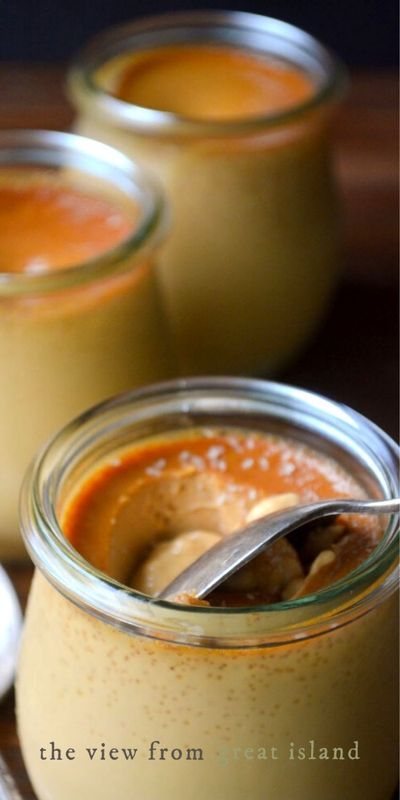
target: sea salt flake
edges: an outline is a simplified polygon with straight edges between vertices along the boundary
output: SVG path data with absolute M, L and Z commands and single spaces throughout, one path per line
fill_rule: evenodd
M 302 492 L 302 500 L 308 502 L 314 502 L 318 500 L 319 499 L 318 495 L 314 490 L 310 489 L 307 489 Z
M 248 459 L 244 459 L 241 463 L 241 467 L 243 470 L 247 470 L 254 466 L 254 459 L 252 458 L 246 458 Z
M 31 274 L 40 274 L 44 273 L 49 270 L 49 265 L 47 260 L 43 257 L 38 256 L 30 259 L 25 267 L 25 271 Z
M 233 450 L 237 453 L 243 453 L 244 451 L 243 447 L 242 446 L 236 437 L 232 436 L 228 436 L 226 440 L 227 442 Z
M 192 455 L 189 460 L 189 463 L 194 467 L 196 467 L 196 469 L 203 470 L 205 465 L 204 463 L 204 459 L 201 458 L 201 456 Z
M 161 471 L 155 468 L 150 466 L 145 469 L 145 473 L 151 477 L 157 477 L 161 475 Z
M 214 460 L 219 458 L 224 452 L 225 448 L 223 446 L 219 445 L 214 445 L 209 448 L 206 455 L 210 460 Z
M 159 458 L 152 466 L 155 468 L 160 469 L 160 470 L 165 468 L 167 464 L 167 462 L 165 458 Z
M 289 462 L 287 462 L 282 464 L 279 470 L 279 474 L 282 476 L 288 476 L 292 475 L 296 468 L 294 464 Z
M 165 467 L 167 463 L 165 458 L 158 459 L 158 460 L 148 467 L 147 467 L 145 471 L 148 475 L 156 477 L 160 475 L 162 471 Z

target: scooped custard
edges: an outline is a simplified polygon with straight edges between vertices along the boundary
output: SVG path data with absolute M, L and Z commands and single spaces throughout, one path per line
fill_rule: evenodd
M 89 562 L 110 576 L 147 595 L 156 596 L 182 571 L 213 545 L 251 521 L 283 508 L 324 498 L 365 496 L 362 488 L 352 477 L 328 457 L 290 439 L 241 430 L 192 430 L 149 441 L 120 454 L 110 463 L 105 464 L 82 485 L 64 513 L 63 528 L 70 541 Z M 342 515 L 326 524 L 314 524 L 274 543 L 210 594 L 206 602 L 213 606 L 247 606 L 280 602 L 313 593 L 343 577 L 361 563 L 373 549 L 381 534 L 380 521 L 366 516 Z M 176 598 L 182 602 L 190 602 L 190 598 Z

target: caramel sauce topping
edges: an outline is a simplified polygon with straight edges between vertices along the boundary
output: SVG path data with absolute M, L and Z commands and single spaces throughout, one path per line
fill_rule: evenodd
M 25 173 L 21 170 L 0 172 L 0 272 L 21 272 L 37 274 L 78 265 L 103 254 L 120 244 L 133 232 L 135 212 L 132 208 L 132 213 L 105 198 L 89 193 L 49 176 L 43 171 L 34 171 Z
M 205 120 L 226 120 L 277 113 L 302 103 L 311 98 L 315 89 L 309 77 L 299 69 L 288 63 L 271 57 L 258 56 L 238 48 L 220 45 L 193 44 L 189 45 L 177 45 L 137 52 L 131 55 L 125 65 L 114 92 L 119 99 L 144 107 L 176 113 L 192 119 Z
M 155 595 L 189 564 L 221 539 L 256 518 L 288 506 L 324 498 L 365 496 L 361 486 L 333 460 L 299 443 L 282 437 L 234 430 L 195 430 L 149 441 L 120 454 L 102 466 L 87 479 L 63 510 L 61 524 L 68 539 L 89 562 L 112 577 L 148 595 Z M 314 525 L 274 543 L 212 593 L 206 600 L 215 606 L 248 606 L 288 600 L 315 592 L 345 576 L 369 555 L 382 534 L 379 520 L 367 516 L 345 515 L 321 525 Z

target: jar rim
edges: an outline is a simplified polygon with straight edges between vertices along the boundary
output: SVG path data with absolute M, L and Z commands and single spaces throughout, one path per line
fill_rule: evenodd
M 58 131 L 34 129 L 30 130 L 9 129 L 0 131 L 0 168 L 18 166 L 25 164 L 31 167 L 59 167 L 65 164 L 84 174 L 91 174 L 102 178 L 111 185 L 116 186 L 120 183 L 124 188 L 120 191 L 135 201 L 139 208 L 139 217 L 131 232 L 122 242 L 98 255 L 74 265 L 39 273 L 0 272 L 0 297 L 18 297 L 46 294 L 97 281 L 107 277 L 132 271 L 142 263 L 143 258 L 164 236 L 167 218 L 164 198 L 156 182 L 144 169 L 113 147 L 80 135 Z
M 112 27 L 94 37 L 80 52 L 71 66 L 68 83 L 72 100 L 91 104 L 97 114 L 121 126 L 147 134 L 167 136 L 217 136 L 249 135 L 294 121 L 323 104 L 341 96 L 347 84 L 347 73 L 340 59 L 314 37 L 296 26 L 272 17 L 241 11 L 209 11 L 174 12 L 142 18 L 134 22 Z M 195 30 L 197 36 L 212 30 L 213 42 L 223 42 L 222 30 L 230 31 L 230 38 L 237 37 L 236 45 L 259 52 L 271 53 L 266 44 L 250 47 L 248 39 L 267 40 L 279 42 L 285 51 L 295 51 L 310 61 L 311 55 L 318 68 L 321 80 L 311 97 L 279 112 L 262 114 L 229 120 L 200 120 L 181 114 L 140 106 L 115 97 L 99 85 L 94 76 L 95 70 L 114 56 L 129 50 L 130 42 L 135 41 L 140 48 L 147 49 L 152 36 L 164 35 L 168 32 L 182 33 L 188 27 L 191 32 L 191 42 Z M 247 40 L 240 46 L 240 37 Z
M 379 488 L 382 496 L 395 497 L 399 450 L 393 441 L 371 422 L 354 411 L 312 392 L 269 381 L 225 377 L 182 379 L 154 385 L 120 395 L 94 407 L 70 423 L 51 439 L 37 456 L 26 476 L 21 495 L 21 525 L 26 546 L 34 562 L 61 594 L 94 616 L 130 633 L 209 647 L 263 646 L 292 637 L 306 638 L 328 628 L 337 627 L 373 607 L 393 591 L 396 579 L 392 568 L 397 550 L 398 515 L 393 515 L 383 538 L 369 557 L 346 577 L 313 595 L 277 604 L 242 608 L 219 608 L 188 606 L 148 597 L 110 578 L 90 565 L 63 536 L 55 511 L 55 500 L 59 486 L 74 459 L 73 447 L 78 451 L 92 447 L 97 437 L 115 432 L 130 422 L 144 418 L 152 403 L 155 409 L 170 413 L 173 406 L 180 414 L 193 415 L 195 406 L 217 408 L 218 402 L 235 406 L 238 402 L 252 402 L 247 421 L 251 423 L 251 411 L 268 403 L 268 413 L 298 415 L 298 422 L 316 420 L 316 432 L 337 431 L 338 441 L 354 439 L 375 462 L 376 475 L 383 479 Z M 275 626 L 269 634 L 263 626 L 260 640 L 260 624 L 272 618 Z M 299 618 L 294 623 L 288 612 L 299 613 Z

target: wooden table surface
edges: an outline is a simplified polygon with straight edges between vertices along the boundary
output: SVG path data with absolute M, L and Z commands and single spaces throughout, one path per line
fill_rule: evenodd
M 371 418 L 393 436 L 397 437 L 397 386 L 398 364 L 397 341 L 397 249 L 398 245 L 397 164 L 397 76 L 393 73 L 363 72 L 352 76 L 351 89 L 337 121 L 335 133 L 338 175 L 344 203 L 346 223 L 342 282 L 318 337 L 298 361 L 278 377 L 282 380 L 310 388 L 354 407 Z M 72 113 L 63 91 L 65 71 L 61 65 L 1 64 L 0 69 L 0 128 L 22 127 L 68 129 L 72 119 Z M 13 693 L 10 694 L 0 707 L 0 749 L 16 778 L 24 800 L 35 800 L 22 764 L 15 728 Z M 25 604 L 32 569 L 27 566 L 9 565 L 8 570 L 15 583 L 21 602 Z

